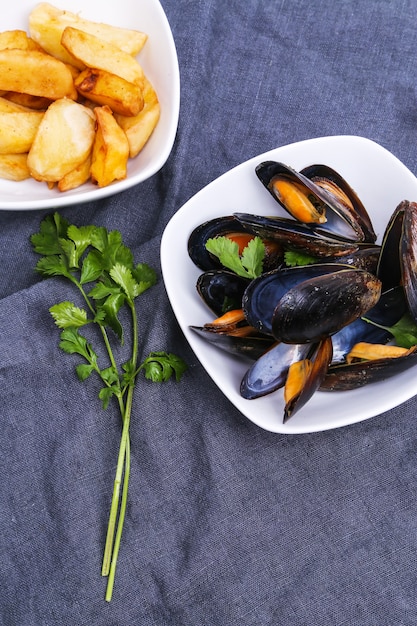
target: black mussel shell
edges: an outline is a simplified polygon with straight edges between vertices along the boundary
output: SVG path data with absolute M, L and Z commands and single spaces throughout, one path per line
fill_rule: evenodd
M 306 345 L 294 345 L 279 343 L 275 343 L 262 355 L 261 355 L 245 374 L 241 382 L 240 391 L 242 397 L 246 399 L 255 399 L 266 395 L 284 386 L 291 363 L 304 359 L 308 354 L 310 347 Z
M 331 194 L 339 194 L 339 190 L 342 192 L 343 196 L 338 197 L 344 205 L 343 197 L 344 195 L 348 202 L 346 206 L 347 210 L 352 211 L 352 219 L 356 220 L 364 234 L 364 242 L 373 243 L 376 241 L 376 236 L 371 219 L 362 202 L 354 189 L 348 183 L 337 171 L 326 165 L 320 164 L 314 164 L 300 170 L 300 173 L 311 180 L 317 185 L 322 185 L 325 189 L 327 188 Z
M 332 335 L 333 351 L 333 364 L 344 362 L 346 356 L 357 342 L 364 342 L 382 344 L 386 343 L 394 338 L 387 328 L 392 326 L 400 320 L 407 311 L 407 305 L 404 292 L 401 287 L 397 287 L 382 293 L 380 298 L 374 307 L 367 312 L 365 318 L 374 322 L 374 324 L 359 318 Z
M 410 314 L 417 325 L 417 203 L 404 200 L 395 209 L 386 227 L 381 247 L 380 257 L 377 269 L 377 276 L 381 280 L 384 290 L 401 284 L 404 289 Z
M 348 364 L 341 364 L 330 367 L 320 387 L 321 391 L 346 391 L 353 390 L 371 383 L 385 380 L 408 369 L 412 366 L 417 365 L 417 346 L 413 352 L 404 356 L 395 358 L 386 358 Z
M 275 338 L 286 343 L 294 343 L 317 342 L 333 334 L 365 313 L 376 304 L 381 294 L 381 283 L 375 276 L 365 271 L 354 268 L 350 268 L 305 280 L 287 291 L 279 301 L 274 311 L 272 321 L 272 331 Z
M 243 224 L 232 215 L 214 218 L 201 224 L 193 230 L 188 240 L 188 254 L 195 265 L 204 271 L 215 269 L 220 269 L 223 267 L 218 258 L 210 253 L 206 248 L 206 244 L 209 239 L 221 236 L 230 236 L 234 234 L 238 234 L 255 237 L 257 233 L 251 231 Z M 282 264 L 283 260 L 284 251 L 281 245 L 275 240 L 270 240 L 267 237 L 263 238 L 265 246 L 264 272 L 275 268 Z
M 260 358 L 271 346 L 274 342 L 273 338 L 260 335 L 256 335 L 243 337 L 214 332 L 209 329 L 204 327 L 190 326 L 190 329 L 215 347 L 235 356 L 244 357 L 252 361 Z
M 401 243 L 400 254 L 402 269 L 402 279 L 408 305 L 409 311 L 415 323 L 417 324 L 417 202 L 410 202 L 407 206 L 404 214 L 403 235 Z
M 403 235 L 404 212 L 409 203 L 403 200 L 396 208 L 392 214 L 386 226 L 382 241 L 380 254 L 377 266 L 376 274 L 382 283 L 383 290 L 387 290 L 396 287 L 402 283 L 402 271 L 400 253 L 400 245 Z
M 242 299 L 244 292 L 250 281 L 250 280 L 225 270 L 212 270 L 202 273 L 198 278 L 196 284 L 196 289 L 200 296 L 213 313 L 218 317 L 231 310 L 242 308 Z
M 300 392 L 285 404 L 283 421 L 284 423 L 304 406 L 311 398 L 320 386 L 325 378 L 327 372 L 332 358 L 332 342 L 330 337 L 325 337 L 318 345 L 314 347 L 313 354 L 309 357 L 312 363 L 312 369 Z
M 272 319 L 275 308 L 282 296 L 291 288 L 307 279 L 325 274 L 331 273 L 345 269 L 348 266 L 340 265 L 334 263 L 329 263 L 325 264 L 315 264 L 307 266 L 287 267 L 276 270 L 266 273 L 251 281 L 246 289 L 242 299 L 242 303 L 246 318 L 249 324 L 261 332 L 268 334 L 272 334 Z
M 339 238 L 330 232 L 320 228 L 313 228 L 289 218 L 279 217 L 271 217 L 261 216 L 243 213 L 235 213 L 234 216 L 247 230 L 263 238 L 267 238 L 278 241 L 283 247 L 302 251 L 317 257 L 336 257 L 354 252 L 358 249 L 358 243 Z
M 273 161 L 266 161 L 259 164 L 255 169 L 256 174 L 262 183 L 268 190 L 280 205 L 287 211 L 292 214 L 288 207 L 282 201 L 276 191 L 274 184 L 277 179 L 284 179 L 302 186 L 306 189 L 306 195 L 312 199 L 312 204 L 325 208 L 326 225 L 322 228 L 334 234 L 349 240 L 358 241 L 365 241 L 366 237 L 361 224 L 362 220 L 358 219 L 358 215 L 352 210 L 336 196 L 320 186 L 316 184 L 306 176 L 290 167 L 282 163 Z
M 209 253 L 205 246 L 208 239 L 228 234 L 232 232 L 246 232 L 241 223 L 232 216 L 226 216 L 222 217 L 217 217 L 201 224 L 194 229 L 188 239 L 188 254 L 195 265 L 204 271 L 212 269 L 217 269 L 222 267 L 218 259 Z
M 361 244 L 356 250 L 351 253 L 345 254 L 337 257 L 337 262 L 361 269 L 363 269 L 371 273 L 376 274 L 380 256 L 380 251 L 381 249 L 379 245 Z M 323 258 L 323 262 L 335 262 L 335 257 Z

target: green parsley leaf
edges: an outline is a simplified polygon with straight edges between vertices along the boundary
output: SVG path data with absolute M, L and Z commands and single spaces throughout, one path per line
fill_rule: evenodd
M 317 258 L 302 251 L 297 251 L 292 249 L 285 251 L 284 256 L 284 261 L 286 265 L 290 267 L 307 265 L 317 263 Z
M 397 323 L 391 326 L 383 326 L 365 317 L 362 317 L 363 320 L 378 327 L 386 330 L 393 335 L 396 345 L 407 349 L 413 346 L 417 345 L 417 326 L 409 313 L 406 313 Z
M 254 237 L 248 244 L 243 251 L 241 257 L 239 254 L 239 248 L 237 243 L 226 237 L 221 236 L 209 239 L 206 243 L 206 247 L 209 252 L 218 258 L 222 265 L 226 268 L 245 278 L 255 278 L 262 273 L 263 262 L 265 255 L 265 246 L 260 237 Z
M 97 355 L 90 344 L 84 336 L 80 334 L 76 328 L 66 328 L 61 333 L 59 346 L 66 354 L 78 354 L 84 357 L 90 365 L 97 367 Z
M 144 369 L 146 378 L 155 382 L 165 382 L 175 375 L 177 381 L 181 379 L 182 374 L 186 371 L 187 367 L 184 361 L 180 358 L 173 354 L 164 352 L 151 352 L 142 364 L 142 368 Z
M 83 381 L 87 379 L 95 370 L 94 366 L 90 364 L 84 363 L 83 363 L 76 366 L 76 372 L 78 377 L 80 381 Z
M 53 215 L 48 215 L 41 223 L 39 233 L 33 234 L 30 238 L 30 240 L 36 253 L 44 255 L 59 255 L 62 250 L 60 239 L 66 237 L 68 226 L 68 221 L 57 213 L 56 213 Z
M 132 301 L 139 295 L 139 285 L 133 277 L 132 273 L 130 269 L 124 265 L 120 263 L 116 263 L 109 271 L 111 277 L 122 289 L 128 298 Z
M 71 302 L 66 301 L 52 306 L 49 310 L 57 326 L 63 329 L 75 327 L 73 328 L 81 327 L 88 323 L 86 311 L 76 306 Z

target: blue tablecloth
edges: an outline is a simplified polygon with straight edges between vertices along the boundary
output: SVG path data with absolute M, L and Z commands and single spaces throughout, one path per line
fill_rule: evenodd
M 47 310 L 53 303 L 71 297 L 72 289 L 59 281 L 42 281 L 33 269 L 37 259 L 29 244 L 29 236 L 38 230 L 43 211 L 0 211 L 0 243 L 2 267 L 0 274 L 0 623 L 5 626 L 317 626 L 414 626 L 417 622 L 416 588 L 417 464 L 416 398 L 391 411 L 359 424 L 315 434 L 285 436 L 266 432 L 243 417 L 215 386 L 189 348 L 173 315 L 162 280 L 141 302 L 140 317 L 142 350 L 167 349 L 183 357 L 190 366 L 181 383 L 157 385 L 143 381 L 135 401 L 131 428 L 132 466 L 130 494 L 113 600 L 104 602 L 105 580 L 99 573 L 120 432 L 116 405 L 102 412 L 94 380 L 81 384 L 74 375 L 74 361 L 58 349 L 58 332 Z M 343 134 L 362 135 L 386 147 L 417 175 L 417 2 L 413 0 L 291 0 L 162 0 L 176 42 L 181 74 L 181 106 L 178 132 L 170 158 L 158 174 L 135 188 L 99 202 L 65 208 L 65 218 L 80 225 L 93 223 L 120 230 L 137 258 L 160 270 L 160 239 L 167 222 L 192 195 L 233 166 L 266 150 L 307 138 Z

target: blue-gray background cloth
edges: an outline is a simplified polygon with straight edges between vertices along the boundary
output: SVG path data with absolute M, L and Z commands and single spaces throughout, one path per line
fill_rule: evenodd
M 215 386 L 190 349 L 174 317 L 162 280 L 139 301 L 141 351 L 167 349 L 182 356 L 190 366 L 182 382 L 158 385 L 142 380 L 133 406 L 131 488 L 113 600 L 104 602 L 105 580 L 99 572 L 121 424 L 113 404 L 104 414 L 97 397 L 98 380 L 77 381 L 72 358 L 58 350 L 59 332 L 47 310 L 53 303 L 74 297 L 71 288 L 57 279 L 44 281 L 33 271 L 36 260 L 28 239 L 37 230 L 45 211 L 0 211 L 1 270 L 0 275 L 0 625 L 7 626 L 415 626 L 417 622 L 417 460 L 416 397 L 382 415 L 351 426 L 315 434 L 281 435 L 262 430 L 240 414 Z M 120 230 L 137 259 L 160 269 L 160 241 L 165 226 L 180 207 L 205 185 L 239 163 L 267 150 L 303 139 L 342 134 L 363 136 L 382 144 L 417 175 L 417 0 L 162 0 L 177 46 L 181 76 L 181 108 L 177 135 L 171 155 L 161 170 L 148 181 L 115 197 L 62 210 L 67 220 L 79 224 L 96 224 Z

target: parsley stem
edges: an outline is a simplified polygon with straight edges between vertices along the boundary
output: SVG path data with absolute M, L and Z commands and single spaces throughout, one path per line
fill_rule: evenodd
M 121 540 L 127 503 L 128 492 L 130 472 L 130 446 L 129 431 L 131 402 L 124 418 L 123 424 L 122 439 L 125 443 L 121 447 L 121 451 L 124 446 L 124 472 L 122 493 L 116 533 L 111 553 L 109 550 L 108 558 L 111 559 L 109 564 L 108 579 L 105 598 L 109 603 L 112 598 L 116 568 Z M 120 483 L 122 476 L 115 477 L 115 488 L 118 480 L 118 489 L 117 500 L 114 500 L 115 510 L 116 514 L 118 504 L 120 488 Z M 119 455 L 119 461 L 122 461 L 121 465 L 123 466 L 123 457 Z M 114 525 L 111 533 L 114 535 Z
M 112 596 L 117 563 L 125 516 L 127 504 L 130 472 L 130 442 L 129 433 L 135 378 L 129 383 L 124 413 L 122 413 L 123 426 L 113 491 L 106 542 L 103 560 L 102 575 L 108 575 L 108 580 L 105 599 L 109 602 Z M 133 369 L 135 369 L 138 357 L 138 328 L 136 310 L 133 302 L 129 300 L 128 303 L 131 311 L 132 323 L 132 359 Z M 119 510 L 120 488 L 123 483 L 120 505 Z M 114 537 L 117 519 L 116 537 Z

